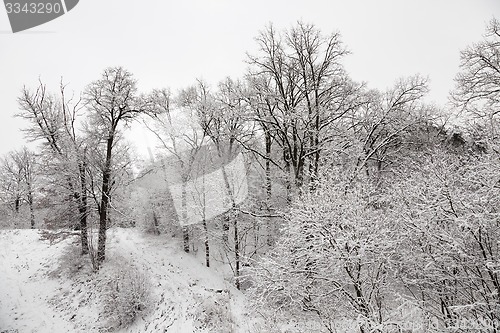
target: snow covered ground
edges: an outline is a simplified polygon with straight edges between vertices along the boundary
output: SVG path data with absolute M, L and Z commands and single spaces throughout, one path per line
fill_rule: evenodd
M 224 279 L 222 271 L 215 268 L 206 268 L 203 264 L 203 258 L 182 252 L 177 240 L 164 236 L 144 235 L 134 229 L 114 229 L 109 231 L 108 241 L 107 264 L 98 274 L 91 272 L 89 263 L 78 263 L 83 259 L 78 255 L 77 236 L 72 236 L 60 242 L 51 244 L 48 240 L 41 240 L 38 230 L 0 230 L 0 332 L 38 333 L 77 332 L 104 332 L 102 324 L 106 319 L 100 316 L 102 305 L 95 289 L 96 281 L 108 270 L 117 270 L 124 265 L 132 265 L 145 275 L 152 285 L 150 311 L 120 332 L 174 332 L 178 333 L 209 332 L 251 332 L 255 322 L 245 308 L 245 296 Z
M 21 333 L 42 332 L 69 332 L 73 331 L 72 325 L 64 320 L 61 315 L 50 308 L 47 303 L 50 298 L 60 290 L 59 282 L 48 278 L 46 274 L 53 262 L 53 258 L 57 258 L 62 247 L 68 244 L 66 242 L 51 246 L 46 242 L 39 241 L 39 235 L 37 230 L 5 230 L 0 232 L 0 332 L 17 332 Z

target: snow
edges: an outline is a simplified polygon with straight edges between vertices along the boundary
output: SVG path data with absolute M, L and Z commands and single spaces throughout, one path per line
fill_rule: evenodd
M 178 333 L 209 332 L 249 332 L 254 321 L 245 308 L 246 300 L 244 295 L 233 287 L 221 268 L 208 268 L 203 265 L 203 257 L 184 253 L 178 240 L 164 235 L 145 235 L 134 229 L 113 229 L 108 231 L 107 256 L 105 267 L 118 267 L 124 263 L 132 264 L 147 276 L 154 287 L 152 291 L 153 305 L 150 312 L 120 332 L 174 332 Z M 41 240 L 38 230 L 16 230 L 12 231 L 0 231 L 0 332 L 39 332 L 100 332 L 98 321 L 100 305 L 91 281 L 99 278 L 104 269 L 98 274 L 90 272 L 90 263 L 83 268 L 78 266 L 73 273 L 73 279 L 63 274 L 56 274 L 64 262 L 64 254 L 78 251 L 78 236 L 73 236 L 55 245 Z M 76 260 L 69 256 L 66 260 Z
M 57 281 L 48 279 L 46 275 L 51 259 L 56 257 L 65 243 L 61 243 L 51 246 L 39 239 L 38 230 L 17 230 L 13 231 L 0 231 L 0 331 L 27 333 L 36 332 L 73 332 L 72 324 L 66 322 L 54 311 L 48 306 L 47 302 L 60 288 Z

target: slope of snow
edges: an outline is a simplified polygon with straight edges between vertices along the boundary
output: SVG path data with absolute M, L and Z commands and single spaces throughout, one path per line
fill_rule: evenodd
M 104 332 L 99 323 L 106 319 L 100 316 L 102 305 L 95 287 L 107 267 L 133 266 L 146 275 L 152 286 L 150 311 L 121 332 L 174 332 L 178 333 L 211 332 L 251 332 L 254 321 L 245 309 L 245 296 L 223 279 L 217 269 L 205 267 L 202 261 L 190 254 L 185 254 L 177 240 L 165 236 L 143 235 L 132 229 L 112 229 L 108 235 L 106 267 L 98 273 L 91 272 L 89 263 L 79 264 L 83 259 L 78 255 L 77 237 L 73 236 L 62 242 L 50 245 L 48 241 L 41 241 L 38 232 L 33 230 L 0 231 L 0 332 L 37 332 L 41 333 L 74 332 Z M 61 271 L 72 264 L 70 277 Z
M 72 325 L 61 318 L 59 314 L 50 308 L 47 303 L 50 298 L 61 289 L 57 281 L 46 278 L 48 273 L 52 258 L 57 257 L 61 250 L 68 243 L 64 242 L 51 246 L 39 239 L 38 230 L 19 230 L 7 231 L 0 231 L 0 331 L 27 333 L 36 332 L 74 332 Z

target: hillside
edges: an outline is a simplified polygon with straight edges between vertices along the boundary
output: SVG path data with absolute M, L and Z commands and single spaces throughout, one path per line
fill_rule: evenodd
M 78 247 L 71 243 L 78 241 L 78 237 L 70 235 L 64 239 L 41 239 L 39 230 L 8 230 L 0 231 L 0 307 L 0 332 L 38 333 L 51 332 L 109 332 L 116 321 L 105 316 L 106 292 L 127 274 L 135 277 L 132 283 L 143 283 L 148 292 L 149 306 L 133 324 L 119 332 L 249 332 L 251 327 L 244 306 L 246 297 L 224 280 L 222 270 L 203 267 L 203 259 L 181 251 L 177 240 L 163 236 L 144 235 L 133 229 L 114 229 L 109 231 L 107 263 L 99 273 L 92 272 L 90 263 L 77 254 Z

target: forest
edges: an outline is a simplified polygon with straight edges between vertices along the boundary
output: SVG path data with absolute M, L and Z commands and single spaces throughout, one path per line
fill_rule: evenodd
M 57 269 L 73 279 L 72 298 L 77 290 L 94 289 L 103 307 L 95 322 L 104 322 L 98 332 L 109 332 L 132 327 L 137 320 L 147 320 L 155 308 L 154 286 L 140 267 L 128 262 L 121 263 L 120 278 L 109 278 L 111 233 L 124 229 L 144 235 L 143 240 L 169 239 L 179 249 L 175 256 L 199 257 L 201 265 L 223 276 L 235 293 L 243 296 L 251 318 L 260 324 L 244 332 L 500 332 L 500 21 L 492 19 L 476 42 L 460 52 L 460 66 L 447 105 L 428 104 L 429 79 L 419 74 L 398 79 L 384 92 L 352 79 L 342 63 L 350 54 L 339 33 L 321 32 L 315 25 L 301 22 L 281 31 L 270 24 L 255 37 L 255 51 L 247 54 L 247 71 L 239 78 L 227 78 L 213 87 L 201 79 L 175 92 L 166 87 L 139 92 L 140 79 L 122 66 L 108 67 L 81 92 L 74 92 L 63 79 L 58 87 L 48 87 L 41 78 L 36 84 L 29 83 L 19 92 L 17 116 L 30 125 L 23 131 L 28 140 L 38 143 L 37 149 L 23 148 L 4 155 L 0 162 L 0 231 L 35 229 L 43 240 L 69 245 L 54 255 L 63 256 Z M 135 138 L 127 134 L 132 126 L 140 126 L 157 140 L 148 159 L 140 159 L 132 144 Z M 199 328 L 199 332 L 232 332 L 216 308 Z

